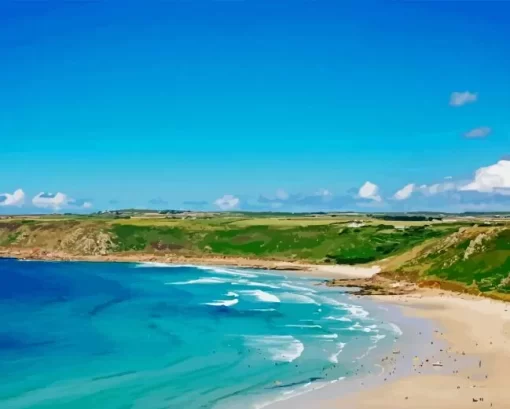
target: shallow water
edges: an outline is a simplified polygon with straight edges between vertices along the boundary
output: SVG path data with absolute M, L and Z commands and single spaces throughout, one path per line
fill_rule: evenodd
M 382 322 L 376 304 L 351 299 L 348 294 L 316 285 L 320 280 L 289 276 L 284 273 L 228 268 L 118 263 L 45 262 L 0 260 L 0 315 L 3 319 L 0 334 L 0 408 L 61 409 L 99 408 L 106 409 L 198 408 L 265 407 L 271 402 L 291 397 L 351 375 L 354 363 L 373 354 L 374 349 L 389 349 L 401 330 L 392 323 Z

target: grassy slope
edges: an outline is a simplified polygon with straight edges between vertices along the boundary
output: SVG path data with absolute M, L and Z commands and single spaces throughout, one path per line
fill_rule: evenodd
M 385 274 L 395 278 L 403 278 L 414 281 L 436 281 L 440 283 L 448 282 L 451 287 L 456 285 L 459 289 L 463 288 L 472 293 L 491 293 L 510 294 L 510 226 L 485 227 L 472 227 L 464 228 L 423 248 L 414 258 L 406 261 L 398 267 L 389 269 Z
M 372 224 L 359 228 L 348 227 L 345 219 L 339 218 L 259 218 L 251 220 L 246 217 L 216 217 L 207 219 L 128 219 L 104 220 L 91 218 L 27 220 L 12 220 L 0 222 L 0 246 L 34 247 L 53 251 L 62 250 L 78 254 L 103 254 L 115 252 L 145 252 L 199 255 L 205 254 L 263 258 L 356 264 L 374 261 L 406 251 L 428 239 L 442 237 L 456 230 L 458 226 L 437 225 L 429 227 L 414 225 L 404 230 L 385 224 L 378 225 Z
M 345 217 L 291 217 L 251 218 L 246 215 L 195 219 L 134 218 L 130 219 L 110 219 L 87 217 L 0 220 L 0 246 L 7 247 L 36 248 L 51 251 L 65 251 L 69 253 L 90 255 L 126 252 L 139 252 L 159 254 L 204 255 L 219 255 L 346 264 L 356 264 L 377 261 L 383 265 L 385 275 L 414 281 L 447 284 L 452 288 L 490 294 L 510 294 L 510 224 L 495 226 L 473 226 L 467 223 L 461 224 L 438 223 L 427 226 L 419 223 L 408 223 L 406 229 L 401 229 L 401 223 L 395 223 L 397 228 L 387 223 L 379 224 L 377 220 L 368 220 L 364 227 L 349 227 L 350 219 Z

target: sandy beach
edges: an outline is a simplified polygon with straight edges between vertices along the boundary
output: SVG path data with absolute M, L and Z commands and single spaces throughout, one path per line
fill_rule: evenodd
M 440 409 L 491 408 L 510 408 L 510 390 L 507 383 L 510 378 L 510 307 L 507 303 L 433 290 L 423 290 L 418 293 L 410 295 L 377 297 L 377 301 L 394 304 L 401 306 L 406 315 L 427 318 L 435 326 L 434 335 L 441 347 L 432 348 L 402 360 L 396 358 L 385 373 L 375 380 L 376 385 L 368 388 L 357 386 L 358 391 L 351 393 L 342 392 L 342 397 L 334 399 L 317 399 L 315 407 L 322 409 L 397 409 L 401 408 L 424 409 L 436 408 Z M 412 359 L 412 374 L 407 370 Z

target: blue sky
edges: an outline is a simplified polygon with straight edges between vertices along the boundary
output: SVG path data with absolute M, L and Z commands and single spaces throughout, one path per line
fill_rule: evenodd
M 120 207 L 305 210 L 404 210 L 427 209 L 462 210 L 507 208 L 510 203 L 510 173 L 503 158 L 510 154 L 510 2 L 307 2 L 289 1 L 155 2 L 149 7 L 142 2 L 128 2 L 121 9 L 116 2 L 3 2 L 0 6 L 0 141 L 0 213 L 64 210 L 89 211 Z M 397 191 L 409 185 L 403 194 L 393 197 Z

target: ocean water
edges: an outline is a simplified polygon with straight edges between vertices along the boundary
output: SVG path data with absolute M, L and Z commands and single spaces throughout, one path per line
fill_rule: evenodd
M 68 409 L 97 408 L 107 409 L 238 408 L 262 408 L 352 376 L 360 361 L 368 363 L 363 368 L 370 368 L 369 359 L 380 351 L 388 351 L 402 331 L 394 324 L 381 319 L 380 310 L 375 304 L 355 299 L 348 294 L 319 285 L 321 281 L 278 272 L 231 268 L 180 266 L 157 264 L 17 261 L 0 259 L 0 406 L 5 409 Z

